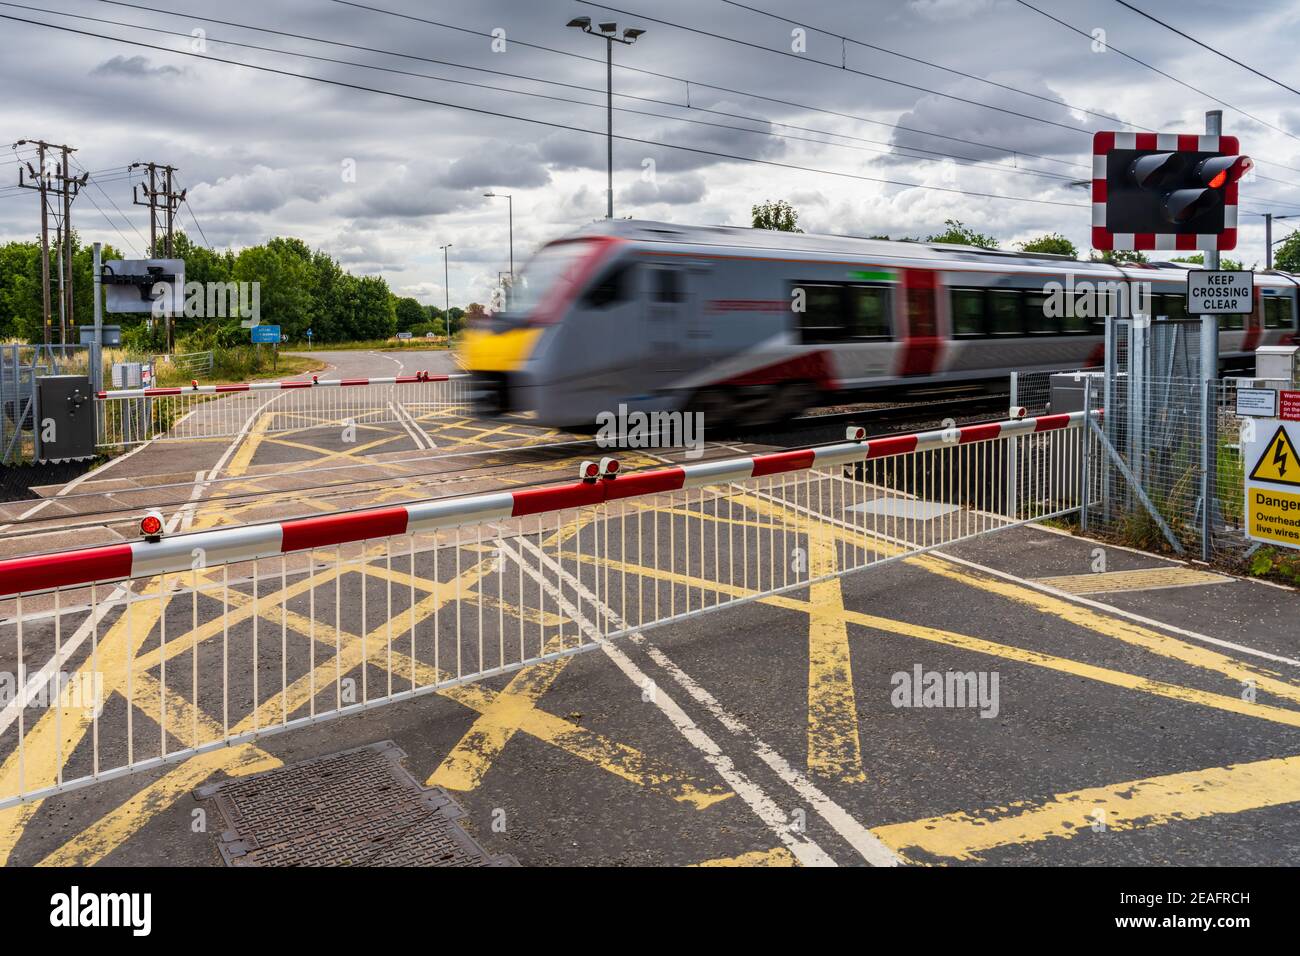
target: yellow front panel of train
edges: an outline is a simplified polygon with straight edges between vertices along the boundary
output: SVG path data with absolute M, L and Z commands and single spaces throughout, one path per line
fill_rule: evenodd
M 512 372 L 517 370 L 526 362 L 543 330 L 538 328 L 519 328 L 500 333 L 495 333 L 479 330 L 468 330 L 462 338 L 461 353 L 465 369 L 470 372 Z

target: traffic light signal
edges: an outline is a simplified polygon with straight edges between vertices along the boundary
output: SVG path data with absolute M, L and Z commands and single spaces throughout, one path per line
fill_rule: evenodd
M 1102 250 L 1229 250 L 1236 247 L 1238 180 L 1254 165 L 1249 157 L 1238 155 L 1239 143 L 1235 137 L 1173 134 L 1098 132 L 1094 138 L 1093 208 L 1093 247 Z

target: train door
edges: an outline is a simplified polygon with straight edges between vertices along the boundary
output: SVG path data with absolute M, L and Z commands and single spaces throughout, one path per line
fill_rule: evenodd
M 943 340 L 939 322 L 938 299 L 939 285 L 938 274 L 935 270 L 907 269 L 903 271 L 903 288 L 905 299 L 905 327 L 897 374 L 904 376 L 921 376 L 935 374 L 938 369 Z
M 699 365 L 708 352 L 710 336 L 698 309 L 693 307 L 693 287 L 697 287 L 703 272 L 679 264 L 650 263 L 646 271 L 646 323 L 650 348 L 648 367 L 660 376 L 667 374 L 684 374 Z

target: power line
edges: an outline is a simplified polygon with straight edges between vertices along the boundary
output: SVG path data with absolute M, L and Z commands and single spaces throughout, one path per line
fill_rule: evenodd
M 1004 90 L 1040 100 L 1055 106 L 1064 106 L 1074 111 L 1148 132 L 1154 132 L 1150 128 L 1118 118 L 1112 115 L 1094 111 L 1043 95 L 1020 89 L 1012 85 L 1004 84 L 931 61 L 839 33 L 822 27 L 814 26 L 806 21 L 794 19 L 733 0 L 720 0 L 720 2 L 789 24 L 805 27 L 852 44 L 880 52 Z
M 182 203 L 189 213 L 191 218 L 199 232 L 205 246 L 213 248 L 206 235 L 188 199 L 188 190 L 178 180 L 178 185 L 182 188 L 184 197 Z
M 136 233 L 140 239 L 142 244 L 147 248 L 143 235 L 131 220 L 126 215 L 107 192 L 102 187 L 101 180 L 92 172 L 87 172 L 87 175 L 92 185 L 94 185 L 113 207 L 121 217 Z
M 906 156 L 920 161 L 935 162 L 958 160 L 977 168 L 995 169 L 1015 174 L 1069 181 L 1071 177 L 1063 174 L 1000 163 L 987 163 L 972 157 L 889 143 L 876 143 L 882 150 L 783 134 L 770 131 L 622 107 L 615 107 L 619 112 L 665 120 L 835 147 L 887 154 L 896 149 L 932 154 L 937 159 L 926 156 Z M 530 91 L 520 90 L 349 60 L 304 53 L 208 36 L 206 41 L 269 53 L 442 82 L 599 109 L 601 104 Z M 191 34 L 105 18 L 85 16 L 1 1 L 0 5 L 137 30 L 141 30 L 189 39 Z M 816 130 L 753 117 L 750 121 L 803 130 L 821 135 L 847 138 L 869 143 L 873 141 L 825 130 Z M 245 24 L 206 18 L 198 18 L 242 29 L 280 34 L 285 32 L 256 27 Z M 389 55 L 406 56 L 382 49 L 363 47 L 366 51 Z M 285 34 L 300 39 L 324 43 L 335 42 L 294 34 Z M 594 93 L 599 91 L 567 83 L 557 85 Z M 513 74 L 505 75 L 545 83 L 552 82 Z M 722 111 L 701 109 L 711 114 L 726 115 Z M 357 45 L 342 43 L 342 46 L 353 47 Z M 487 70 L 493 74 L 501 71 Z M 460 67 L 472 70 L 476 67 Z
M 254 64 L 183 50 L 174 50 L 161 46 L 0 13 L 0 18 L 63 32 L 152 50 L 173 55 L 179 55 L 337 87 L 386 96 L 398 99 L 591 135 L 606 135 L 585 128 L 478 107 L 470 106 L 327 78 L 303 74 L 258 64 Z M 1087 208 L 1084 204 L 1006 195 L 887 179 L 733 154 L 619 134 L 613 136 L 622 141 L 692 153 L 730 161 L 751 163 L 803 172 L 809 172 L 861 181 L 975 197 L 1071 208 Z
M 1147 62 L 1120 49 L 1107 41 L 1106 48 L 1141 66 L 1248 118 L 1257 123 L 1294 140 L 1300 141 L 1299 137 L 1213 95 L 1162 70 Z M 1024 0 L 1014 0 L 1019 4 L 1092 41 L 1093 35 L 1043 10 Z M 1300 172 L 1297 168 L 1271 162 L 1270 164 L 1293 171 Z
M 760 44 L 618 8 L 592 0 L 577 0 L 577 2 L 598 7 L 623 16 L 627 16 L 719 40 L 839 71 L 851 73 L 917 91 L 1067 130 L 1085 135 L 1091 135 L 1091 131 L 1081 127 L 966 98 L 873 73 L 808 57 L 789 51 L 764 46 Z
M 385 49 L 210 17 L 182 13 L 112 0 L 103 0 L 116 5 L 191 20 L 198 20 L 246 30 L 418 61 L 592 93 L 602 92 L 581 85 Z M 786 123 L 768 118 L 687 105 L 688 110 L 699 112 L 867 143 L 892 149 L 931 154 L 939 157 L 977 164 L 985 162 L 977 158 L 895 143 L 885 143 L 849 134 Z M 345 60 L 288 51 L 208 36 L 207 40 L 228 45 L 323 61 L 464 85 L 477 85 L 466 81 Z M 1 1 L 0 6 L 7 6 L 87 21 L 156 32 L 188 39 L 192 34 L 173 31 L 115 20 L 75 14 Z M 896 129 L 943 138 L 1005 153 L 1007 148 L 957 138 L 868 119 L 797 104 L 786 104 L 816 112 L 822 112 Z M 656 98 L 616 92 L 616 97 L 681 109 L 682 104 Z M 1072 163 L 1034 153 L 1011 151 L 1012 155 L 1033 158 L 1077 168 L 1089 168 L 1081 163 Z M 687 123 L 702 123 L 688 118 L 637 111 L 618 106 L 622 111 Z M 729 90 L 683 79 L 684 83 L 762 99 L 768 98 L 750 92 Z M 531 92 L 498 87 L 486 86 L 484 88 L 532 96 L 543 96 Z M 999 163 L 986 163 L 990 166 L 1017 172 L 1021 167 Z M 560 98 L 561 102 L 577 103 L 581 105 L 598 105 Z M 722 125 L 721 128 L 741 129 L 750 132 L 763 132 Z
M 1274 78 L 1223 52 L 1218 48 L 1208 45 L 1183 31 L 1123 0 L 1115 0 L 1122 6 L 1182 37 L 1187 40 L 1288 91 L 1300 95 L 1300 91 L 1293 87 Z
M 805 104 L 744 90 L 740 90 L 615 62 L 614 68 L 656 77 L 696 87 L 734 95 L 749 97 L 783 106 L 844 118 L 979 147 L 1079 168 L 1089 168 L 1082 164 L 1020 150 L 1009 149 L 1004 145 L 994 145 L 927 130 L 887 123 L 868 117 Z M 331 0 L 329 1 L 389 16 L 491 39 L 492 34 L 411 14 L 393 11 L 349 0 Z M 510 39 L 513 44 L 604 65 L 605 60 L 518 39 Z M 119 0 L 100 0 L 118 6 L 136 6 Z M 184 15 L 194 19 L 206 19 L 188 14 Z

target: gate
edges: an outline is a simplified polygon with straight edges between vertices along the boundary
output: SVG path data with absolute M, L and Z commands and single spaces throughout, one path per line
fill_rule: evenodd
M 1030 521 L 1077 512 L 1087 441 L 1083 412 L 868 439 L 858 430 L 845 443 L 618 474 L 616 462 L 585 463 L 582 480 L 173 536 L 0 561 L 0 670 L 17 676 L 0 716 L 0 809 L 245 741 L 433 692 L 460 693 L 473 681 L 582 652 L 643 629 L 807 589 L 847 574 Z

